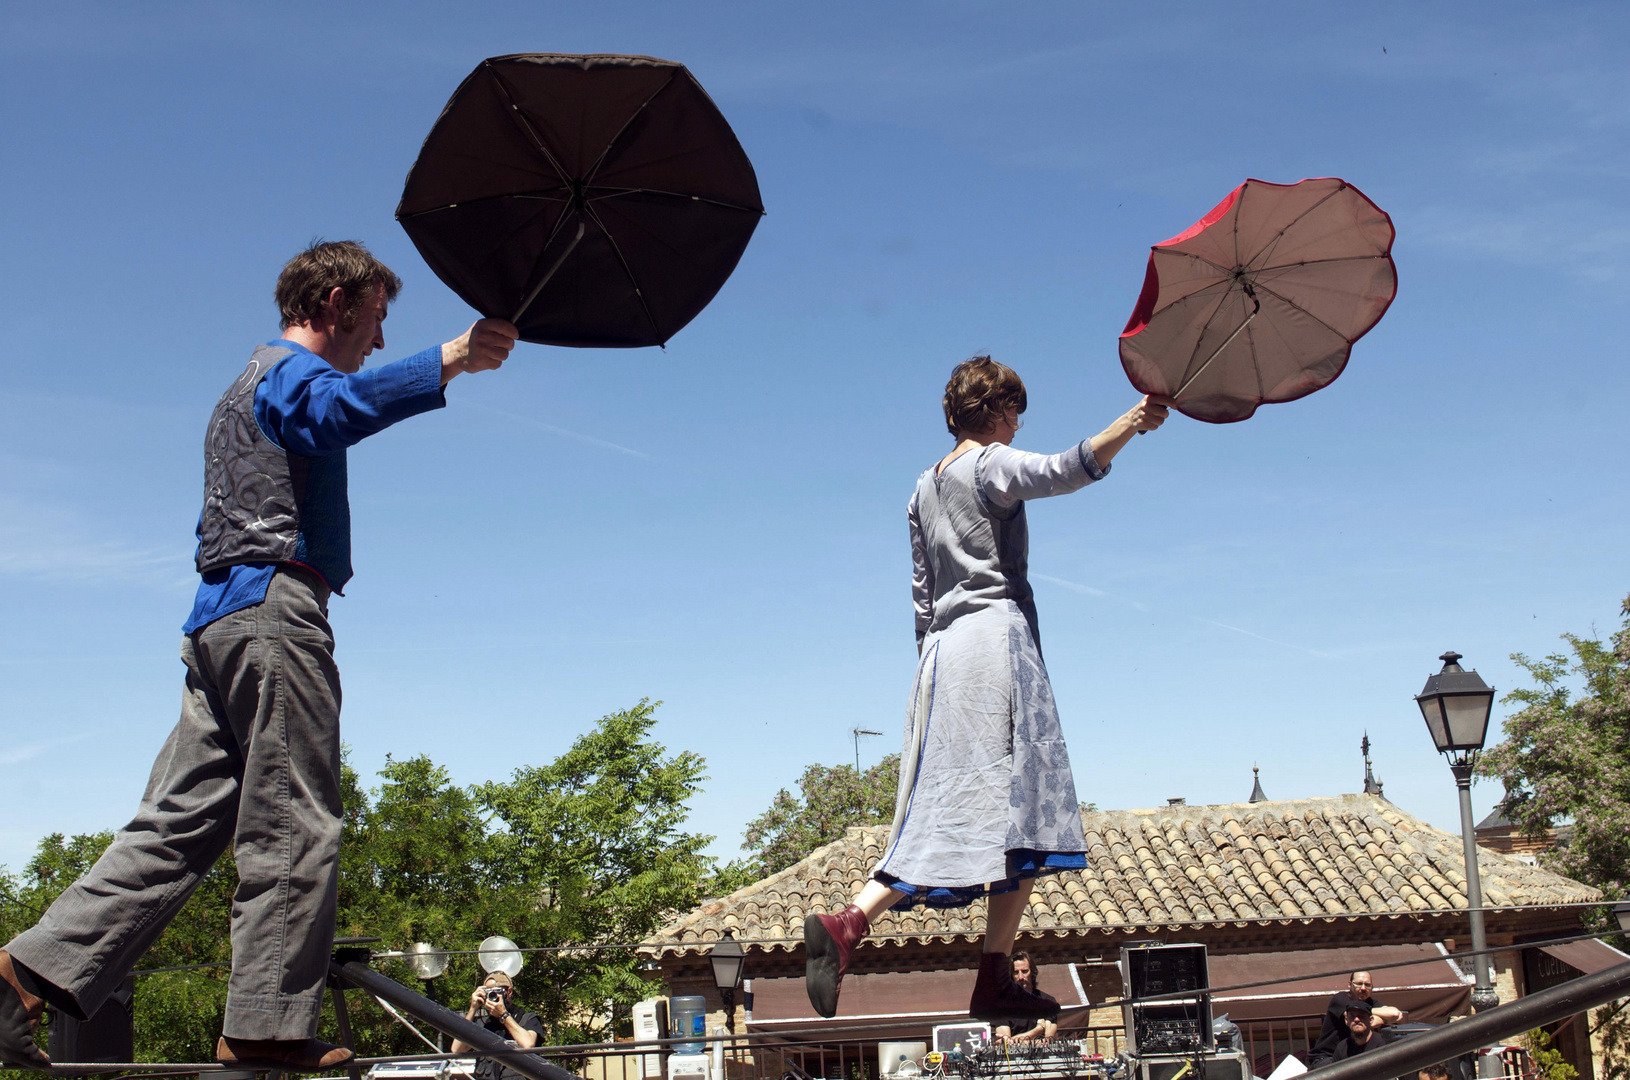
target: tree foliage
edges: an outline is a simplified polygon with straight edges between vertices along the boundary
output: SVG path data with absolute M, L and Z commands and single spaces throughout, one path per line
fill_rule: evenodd
M 1561 1051 L 1555 1048 L 1551 1038 L 1543 1029 L 1535 1028 L 1522 1036 L 1522 1041 L 1531 1056 L 1535 1068 L 1536 1080 L 1577 1080 L 1578 1070 L 1566 1062 Z
M 450 950 L 471 950 L 485 937 L 501 933 L 525 947 L 554 950 L 529 953 L 516 982 L 516 1001 L 545 1020 L 550 1042 L 570 1043 L 626 1034 L 629 1005 L 651 992 L 638 975 L 638 956 L 628 948 L 697 902 L 714 881 L 713 861 L 700 853 L 713 838 L 685 831 L 689 800 L 706 777 L 704 760 L 690 752 L 671 754 L 650 738 L 655 706 L 645 702 L 605 717 L 551 765 L 519 767 L 509 780 L 464 788 L 427 757 L 387 761 L 377 788 L 368 791 L 347 763 L 341 776 L 345 802 L 337 935 L 382 937 L 381 951 L 425 940 Z M 210 1061 L 223 1016 L 228 967 L 140 976 L 136 998 L 137 1057 L 145 1061 Z M 213 963 L 230 959 L 230 907 L 238 879 L 229 853 L 212 870 L 137 969 Z M 71 837 L 48 836 L 22 874 L 0 873 L 0 941 L 26 928 L 106 848 L 111 833 Z M 421 1052 L 427 1048 L 361 992 L 350 992 L 349 1011 L 359 1051 L 368 1055 Z M 445 975 L 422 989 L 460 1013 L 482 975 L 474 955 L 455 955 Z M 414 977 L 400 961 L 378 960 L 378 970 L 411 986 Z M 320 1035 L 337 1038 L 331 1004 L 326 1004 Z
M 754 877 L 768 876 L 795 864 L 817 848 L 841 838 L 848 827 L 892 822 L 899 776 L 900 754 L 891 754 L 863 773 L 848 765 L 833 766 L 809 765 L 799 779 L 799 795 L 795 796 L 784 788 L 777 792 L 769 808 L 746 826 L 743 848 L 753 853 L 745 864 L 732 864 L 724 870 Z
M 1503 700 L 1522 707 L 1505 721 L 1505 739 L 1481 758 L 1480 772 L 1501 779 L 1507 789 L 1506 816 L 1528 835 L 1544 835 L 1547 829 L 1572 821 L 1570 840 L 1543 858 L 1552 869 L 1601 889 L 1608 898 L 1630 896 L 1630 600 L 1621 607 L 1626 621 L 1609 641 L 1564 634 L 1572 655 L 1556 653 L 1537 661 L 1519 652 L 1511 657 L 1531 675 L 1536 685 L 1511 691 Z M 1568 683 L 1575 676 L 1583 686 L 1576 696 Z
M 1502 700 L 1522 706 L 1504 722 L 1505 739 L 1481 758 L 1479 772 L 1502 780 L 1506 788 L 1505 815 L 1525 833 L 1539 837 L 1561 823 L 1572 823 L 1568 842 L 1540 857 L 1547 867 L 1602 890 L 1609 899 L 1630 896 L 1630 599 L 1620 606 L 1625 621 L 1608 642 L 1565 633 L 1569 653 L 1553 653 L 1538 661 L 1518 652 L 1511 657 L 1533 677 L 1535 685 L 1513 691 Z M 1596 1010 L 1589 1019 L 1606 1050 L 1606 1071 L 1599 1080 L 1630 1080 L 1630 1014 L 1621 1003 Z M 1586 921 L 1605 928 L 1608 913 L 1599 911 Z M 1561 1059 L 1555 1051 L 1541 1046 L 1540 1052 Z M 1579 694 L 1569 685 L 1577 678 Z

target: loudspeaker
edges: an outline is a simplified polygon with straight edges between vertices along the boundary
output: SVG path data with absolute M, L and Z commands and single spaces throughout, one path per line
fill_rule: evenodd
M 1120 949 L 1123 996 L 1132 999 L 1169 995 L 1159 1002 L 1122 1004 L 1128 1054 L 1180 1054 L 1212 1050 L 1215 1046 L 1212 1024 L 1206 947 L 1198 944 L 1171 945 L 1151 944 Z
M 1243 1052 L 1231 1052 L 1218 1054 L 1194 1055 L 1147 1055 L 1136 1058 L 1136 1080 L 1254 1080 L 1254 1075 L 1248 1067 Z
M 53 1062 L 66 1064 L 132 1062 L 134 1058 L 133 1005 L 135 977 L 132 973 L 88 1020 L 80 1021 L 58 1010 L 54 1010 L 50 1027 L 48 1054 Z

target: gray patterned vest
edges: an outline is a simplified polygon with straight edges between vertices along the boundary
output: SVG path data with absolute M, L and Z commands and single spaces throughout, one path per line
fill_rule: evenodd
M 211 416 L 206 438 L 204 503 L 198 526 L 198 547 L 194 562 L 199 573 L 245 563 L 295 563 L 315 569 L 336 593 L 352 577 L 345 451 L 314 458 L 293 454 L 275 445 L 261 430 L 254 412 L 256 390 L 269 371 L 294 351 L 285 347 L 264 345 L 255 349 L 247 367 L 219 400 Z

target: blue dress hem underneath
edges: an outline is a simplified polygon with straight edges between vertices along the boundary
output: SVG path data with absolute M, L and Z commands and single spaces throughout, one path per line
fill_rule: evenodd
M 874 879 L 906 895 L 889 910 L 905 911 L 920 905 L 940 909 L 965 907 L 984 897 L 1016 891 L 1022 881 L 1047 873 L 1087 867 L 1085 852 L 1044 852 L 1031 849 L 1018 849 L 1007 852 L 1007 879 L 995 883 L 958 887 L 913 885 L 882 871 L 873 872 Z

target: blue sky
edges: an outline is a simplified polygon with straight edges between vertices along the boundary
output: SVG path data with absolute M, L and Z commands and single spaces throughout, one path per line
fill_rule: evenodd
M 8 794 L 0 861 L 18 869 L 43 834 L 116 827 L 126 821 L 179 706 L 179 627 L 190 605 L 202 435 L 208 410 L 254 345 L 277 335 L 271 288 L 279 266 L 313 236 L 365 239 L 407 282 L 387 325 L 387 360 L 458 335 L 474 316 L 426 268 L 392 217 L 405 174 L 447 95 L 483 56 L 528 51 L 647 53 L 686 62 L 721 106 L 755 165 L 768 212 L 731 282 L 665 352 L 520 348 L 503 371 L 455 382 L 448 408 L 373 438 L 351 453 L 357 579 L 332 610 L 346 692 L 344 729 L 358 767 L 425 752 L 469 784 L 552 758 L 605 712 L 659 698 L 662 741 L 706 756 L 712 776 L 692 820 L 733 855 L 744 824 L 808 763 L 852 761 L 852 727 L 887 732 L 861 744 L 865 764 L 897 747 L 914 660 L 904 508 L 916 474 L 948 449 L 937 400 L 951 365 L 980 350 L 1015 366 L 1031 389 L 1021 447 L 1053 452 L 1097 431 L 1135 400 L 1114 352 L 1152 244 L 1183 229 L 1244 179 L 1342 175 L 1394 216 L 1400 295 L 1331 388 L 1225 428 L 1181 419 L 1128 447 L 1103 485 L 1031 508 L 1032 563 L 1045 645 L 1082 796 L 1108 808 L 1243 800 L 1255 762 L 1275 799 L 1357 791 L 1366 729 L 1389 797 L 1435 825 L 1457 827 L 1452 785 L 1410 699 L 1450 647 L 1504 692 L 1522 681 L 1507 654 L 1551 652 L 1563 631 L 1613 631 L 1629 581 L 1623 416 L 1630 261 L 1630 16 L 1617 4 L 977 5 L 937 4 L 7 4 L 0 44 L 0 310 L 9 352 L 0 419 L 0 754 Z M 1479 816 L 1499 792 L 1478 786 Z

